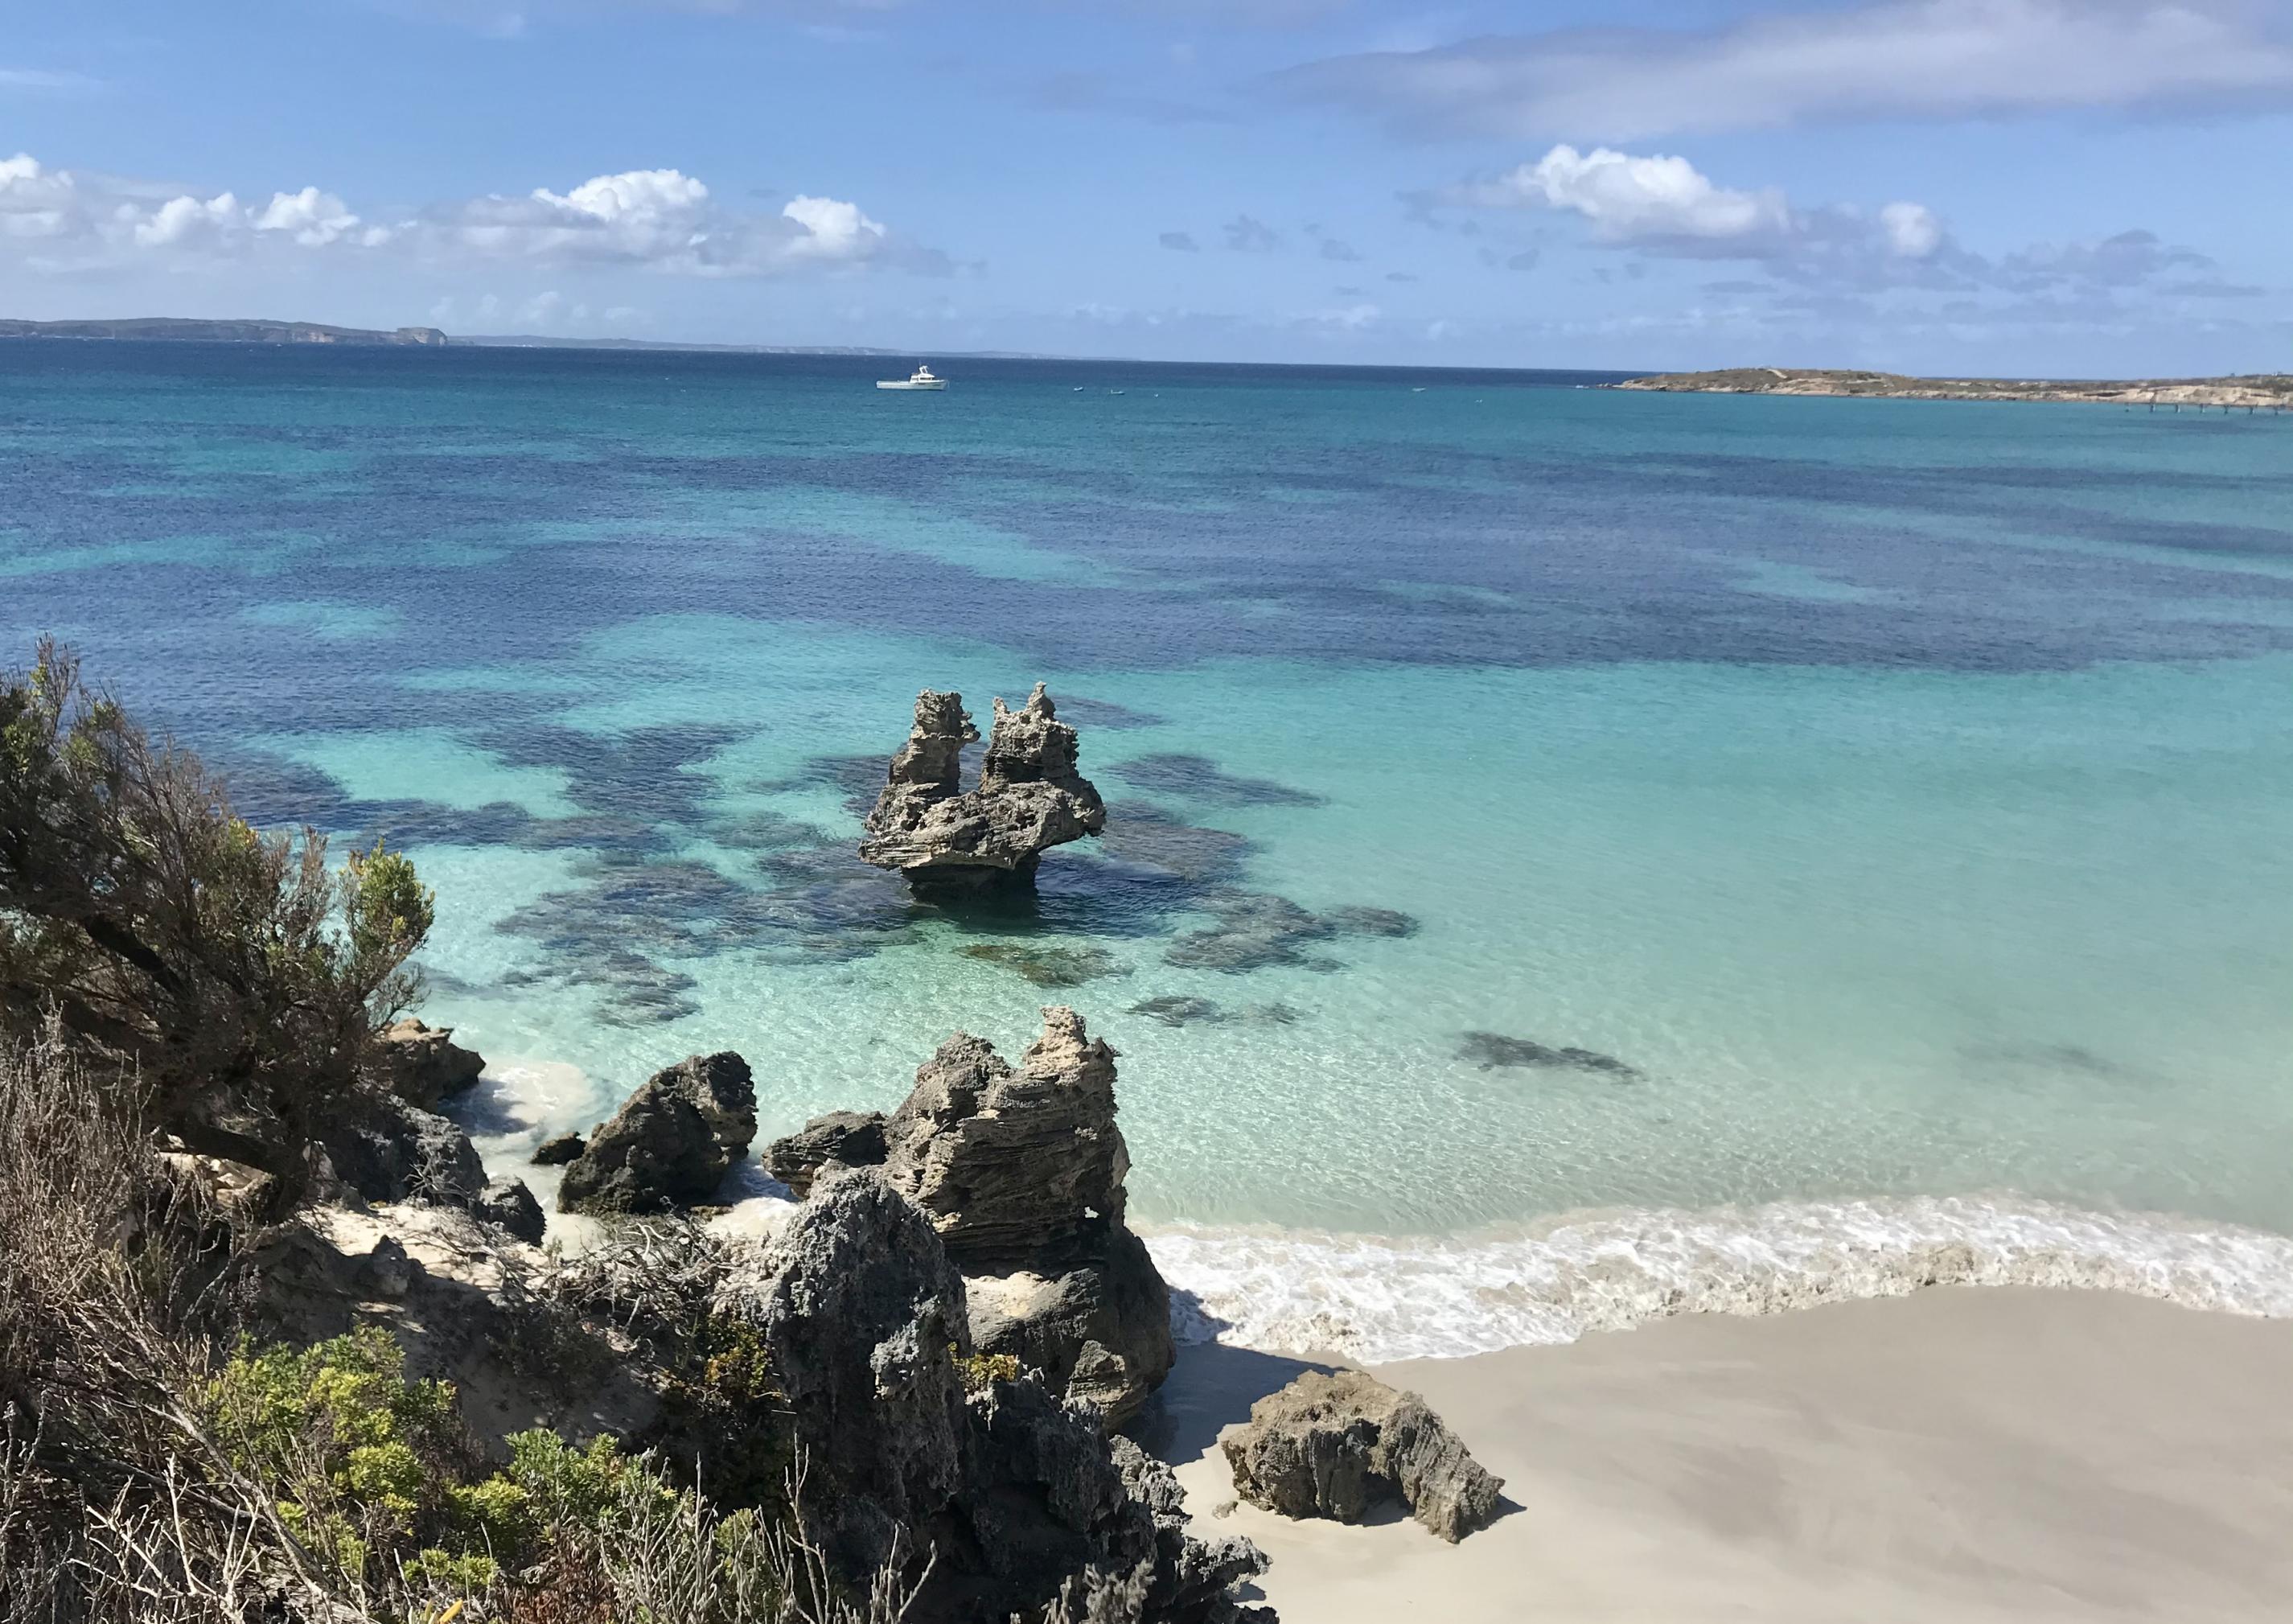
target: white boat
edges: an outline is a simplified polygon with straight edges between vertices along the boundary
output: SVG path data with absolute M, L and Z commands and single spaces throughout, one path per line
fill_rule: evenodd
M 928 365 L 920 364 L 913 373 L 905 380 L 878 380 L 876 386 L 882 390 L 920 391 L 938 391 L 946 388 L 946 381 L 932 373 Z

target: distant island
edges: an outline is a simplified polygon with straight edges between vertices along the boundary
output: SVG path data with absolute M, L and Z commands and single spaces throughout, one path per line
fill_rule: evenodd
M 1705 393 L 1945 400 L 2070 402 L 2143 406 L 2184 406 L 2281 410 L 2293 405 L 2293 375 L 2254 375 L 2200 378 L 2117 381 L 2024 379 L 1924 378 L 1873 371 L 1759 367 L 1655 375 L 1600 386 L 1607 388 L 1675 393 Z
M 353 345 L 445 345 L 450 340 L 442 331 L 430 327 L 403 327 L 390 330 L 348 328 L 320 323 L 260 320 L 209 320 L 164 318 L 42 321 L 0 319 L 0 338 L 109 339 L 218 342 L 254 344 L 327 344 Z

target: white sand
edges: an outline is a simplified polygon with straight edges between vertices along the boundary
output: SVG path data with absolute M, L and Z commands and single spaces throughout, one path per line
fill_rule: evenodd
M 1261 1587 L 1289 1624 L 1493 1624 L 1498 1620 L 1740 1620 L 1744 1624 L 1948 1624 L 1987 1620 L 2293 1620 L 2293 1322 L 2209 1314 L 2111 1294 L 1938 1287 L 1908 1296 L 1761 1317 L 1689 1316 L 1568 1344 L 1376 1368 L 1381 1377 L 1425 1394 L 1519 1506 L 1454 1548 L 1406 1520 L 1364 1527 L 1284 1520 L 1244 1506 L 1222 1521 L 1207 1514 L 1233 1492 L 1213 1433 L 1301 1368 L 1299 1362 L 1224 1348 L 1187 1349 L 1144 1439 L 1176 1462 L 1204 1530 L 1245 1532 L 1274 1559 Z

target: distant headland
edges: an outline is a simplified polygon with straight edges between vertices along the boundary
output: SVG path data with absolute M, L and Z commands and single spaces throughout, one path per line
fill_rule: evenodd
M 1872 371 L 1760 367 L 1655 375 L 1600 386 L 1614 389 L 1665 392 L 1996 401 L 2079 402 L 2142 406 L 2184 406 L 2279 410 L 2293 407 L 2293 375 L 2252 375 L 2198 378 L 2117 381 L 2023 379 L 1925 378 Z
M 0 319 L 0 337 L 223 342 L 254 344 L 326 344 L 356 345 L 445 345 L 448 335 L 432 327 L 402 327 L 388 330 L 349 328 L 320 323 L 263 320 L 209 320 L 167 318 L 134 318 L 130 319 L 43 321 Z

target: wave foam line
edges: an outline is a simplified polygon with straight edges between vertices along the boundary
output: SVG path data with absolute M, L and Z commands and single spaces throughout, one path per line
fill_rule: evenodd
M 2112 1289 L 2200 1308 L 2270 1317 L 2293 1317 L 2293 1237 L 2154 1214 L 2106 1214 L 2046 1204 L 1962 1198 L 1913 1198 L 1697 1212 L 1653 1210 L 1560 1222 L 1516 1237 L 1424 1240 L 1234 1230 L 1180 1223 L 1155 1226 L 1144 1238 L 1174 1292 L 1173 1326 L 1181 1342 L 1219 1341 L 1269 1351 L 1329 1353 L 1365 1362 L 1470 1355 L 1510 1346 L 1554 1344 L 1688 1311 L 1761 1314 L 1827 1303 L 1905 1294 L 1933 1283 Z

